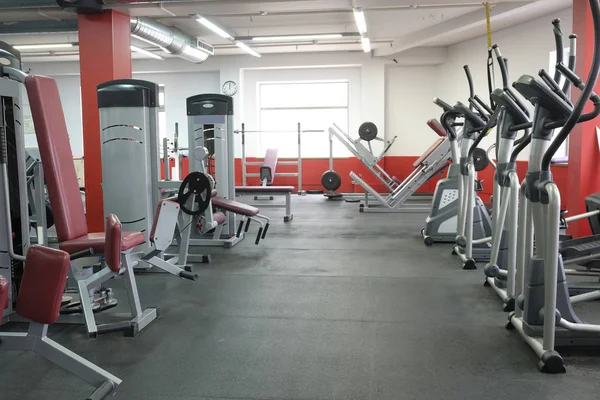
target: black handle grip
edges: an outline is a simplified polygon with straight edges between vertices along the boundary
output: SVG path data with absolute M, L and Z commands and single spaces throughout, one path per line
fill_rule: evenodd
M 0 164 L 5 165 L 3 164 L 7 164 L 7 145 L 6 130 L 5 126 L 0 126 Z
M 242 219 L 239 223 L 237 231 L 236 236 L 237 237 L 239 238 L 241 234 L 244 224 L 244 222 Z
M 258 245 L 260 241 L 262 232 L 263 231 L 263 227 L 260 227 L 257 234 L 256 241 L 255 239 L 255 244 Z
M 260 238 L 264 239 L 265 238 L 269 227 L 269 223 L 266 223 L 264 230 L 262 233 L 262 237 Z
M 195 281 L 199 280 L 198 279 L 198 274 L 197 274 L 183 270 L 179 272 L 179 277 L 190 280 Z
M 555 39 L 556 55 L 556 64 L 563 62 L 564 54 L 563 44 L 562 39 L 563 33 L 562 35 L 561 24 L 560 19 L 556 19 L 552 21 L 554 35 Z M 554 79 L 558 83 L 560 79 L 560 75 L 558 71 L 555 70 Z
M 464 65 L 463 68 L 465 72 L 467 79 L 469 87 L 469 94 L 470 92 L 469 98 L 473 98 L 475 94 L 474 87 L 474 85 L 471 73 L 468 65 Z
M 247 232 L 248 232 L 251 220 L 249 217 L 246 222 L 245 228 L 244 231 Z

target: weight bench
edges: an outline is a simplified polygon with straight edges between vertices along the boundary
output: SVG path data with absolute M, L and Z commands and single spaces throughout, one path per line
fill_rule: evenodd
M 238 237 L 240 237 L 243 227 L 245 232 L 248 232 L 249 226 L 251 221 L 255 221 L 260 225 L 255 242 L 258 246 L 259 241 L 265 237 L 269 227 L 270 219 L 265 216 L 260 214 L 260 210 L 257 208 L 247 204 L 223 198 L 218 195 L 212 198 L 212 205 L 225 211 L 234 213 L 243 217 L 240 221 L 236 235 Z M 244 221 L 246 221 L 245 227 L 244 229 Z
M 284 223 L 292 220 L 294 216 L 291 211 L 291 195 L 294 190 L 294 186 L 262 186 L 258 187 L 252 186 L 237 186 L 235 189 L 237 194 L 258 196 L 263 195 L 269 195 L 272 201 L 274 196 L 285 196 L 285 205 L 277 204 L 261 204 L 260 207 L 269 208 L 280 208 L 285 207 Z
M 158 317 L 157 308 L 147 308 L 142 310 L 133 268 L 140 261 L 133 258 L 133 248 L 144 243 L 145 239 L 142 232 L 121 232 L 121 224 L 116 216 L 110 215 L 106 222 L 106 233 L 89 233 L 72 156 L 71 148 L 57 85 L 54 79 L 41 76 L 28 76 L 25 81 L 41 159 L 44 166 L 48 195 L 52 206 L 58 240 L 60 249 L 66 251 L 78 259 L 71 263 L 71 277 L 76 281 L 80 300 L 64 307 L 58 322 L 81 323 L 82 313 L 89 337 L 95 337 L 100 333 L 124 330 L 128 336 L 133 336 Z M 96 319 L 102 319 L 106 314 L 95 313 L 116 306 L 111 290 L 103 288 L 102 284 L 120 275 L 124 275 L 131 314 L 116 316 L 120 322 L 97 324 Z M 173 266 L 171 271 L 184 278 L 192 279 L 194 275 Z M 99 257 L 104 253 L 104 262 L 98 263 Z M 106 262 L 112 258 L 113 262 Z
M 52 340 L 47 335 L 48 325 L 55 323 L 59 316 L 63 292 L 70 262 L 70 255 L 65 251 L 34 245 L 27 251 L 24 270 L 17 300 L 16 310 L 19 315 L 30 321 L 28 331 L 24 333 L 8 332 L 0 333 L 0 350 L 23 350 L 32 351 L 36 353 L 89 383 L 97 389 L 86 399 L 101 400 L 113 395 L 122 381 L 118 378 Z M 8 300 L 8 281 L 0 275 L 0 321 Z M 118 267 L 119 258 L 117 252 L 117 258 L 106 262 L 116 262 Z M 114 268 L 116 264 L 108 264 Z

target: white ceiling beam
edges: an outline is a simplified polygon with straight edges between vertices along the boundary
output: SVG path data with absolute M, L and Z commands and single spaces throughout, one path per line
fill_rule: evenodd
M 434 45 L 437 41 L 452 35 L 462 35 L 470 33 L 472 38 L 485 33 L 486 20 L 483 6 L 481 10 L 472 12 L 408 35 L 395 38 L 391 47 L 375 50 L 375 56 L 382 57 L 387 57 L 398 54 L 409 49 L 421 46 Z M 501 29 L 524 22 L 569 6 L 571 0 L 539 0 L 533 3 L 523 2 L 508 2 L 499 4 L 494 7 L 491 14 L 492 28 Z

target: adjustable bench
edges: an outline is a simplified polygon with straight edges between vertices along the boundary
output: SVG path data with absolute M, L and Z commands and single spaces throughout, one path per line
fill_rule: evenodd
M 59 316 L 64 286 L 70 262 L 69 254 L 64 251 L 36 245 L 30 248 L 26 257 L 24 271 L 17 300 L 16 310 L 19 315 L 30 321 L 27 333 L 13 332 L 0 333 L 0 350 L 26 350 L 35 352 L 71 373 L 86 381 L 96 388 L 88 399 L 101 400 L 113 395 L 122 381 L 118 378 L 64 347 L 47 337 L 48 325 L 55 323 Z M 8 281 L 0 275 L 0 321 L 8 300 Z M 118 267 L 120 254 L 116 253 L 116 259 L 106 260 L 112 268 Z
M 277 204 L 260 204 L 261 208 L 285 208 L 284 223 L 293 220 L 293 215 L 291 211 L 291 195 L 294 190 L 294 186 L 261 186 L 257 187 L 253 186 L 238 186 L 235 188 L 236 194 L 247 195 L 256 195 L 254 196 L 266 195 L 271 196 L 271 201 L 274 196 L 285 196 L 285 205 Z

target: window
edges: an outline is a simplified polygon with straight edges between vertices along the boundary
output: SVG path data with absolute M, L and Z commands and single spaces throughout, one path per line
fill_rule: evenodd
M 329 141 L 328 128 L 334 123 L 347 132 L 349 115 L 348 108 L 348 81 L 299 81 L 297 82 L 259 82 L 258 92 L 259 96 L 259 130 L 266 131 L 261 133 L 259 139 L 259 154 L 264 154 L 267 148 L 278 148 L 280 157 L 296 158 L 298 154 L 298 141 L 296 132 L 300 122 L 302 130 L 320 130 L 325 131 L 317 133 L 307 132 L 302 134 L 302 158 L 324 158 L 329 157 Z M 334 156 L 347 156 L 346 150 L 334 146 Z
M 568 157 L 568 148 L 569 138 L 567 138 L 560 147 L 555 154 L 553 158 L 561 158 Z M 556 50 L 550 52 L 549 57 L 549 67 L 548 72 L 550 76 L 554 77 L 556 61 Z M 570 52 L 570 48 L 565 48 L 564 51 L 563 63 L 567 66 Z M 558 84 L 562 87 L 565 81 L 565 79 L 561 74 L 561 78 Z M 561 129 L 556 129 L 554 133 L 558 133 Z

